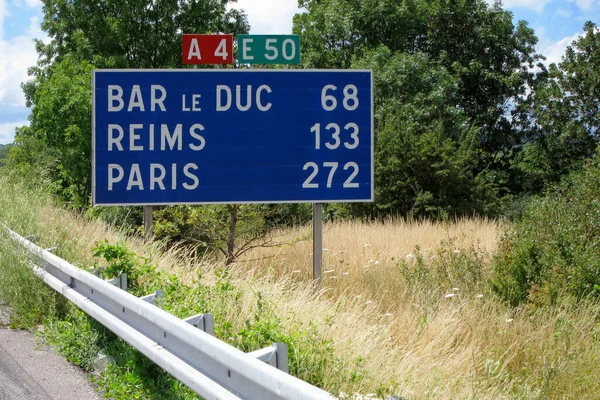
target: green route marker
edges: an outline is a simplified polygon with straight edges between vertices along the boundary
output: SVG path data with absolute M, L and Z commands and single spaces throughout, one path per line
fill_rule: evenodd
M 238 35 L 238 61 L 242 64 L 300 64 L 300 40 L 299 35 Z

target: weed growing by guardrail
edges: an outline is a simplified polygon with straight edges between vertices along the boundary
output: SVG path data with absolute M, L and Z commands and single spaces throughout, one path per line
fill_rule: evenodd
M 317 326 L 311 322 L 307 327 L 300 324 L 284 327 L 271 304 L 259 292 L 255 292 L 255 303 L 252 311 L 241 328 L 228 319 L 233 307 L 240 307 L 241 290 L 230 279 L 226 268 L 216 270 L 215 285 L 207 285 L 200 282 L 201 275 L 191 284 L 185 284 L 177 276 L 160 271 L 145 258 L 139 257 L 122 243 L 110 244 L 107 240 L 96 244 L 93 249 L 95 257 L 103 259 L 102 275 L 109 279 L 125 271 L 134 284 L 133 293 L 139 296 L 158 290 L 164 290 L 163 309 L 181 318 L 201 313 L 212 313 L 215 317 L 215 335 L 222 340 L 229 343 L 246 352 L 257 350 L 278 342 L 287 343 L 289 350 L 289 369 L 291 374 L 312 384 L 331 390 L 336 390 L 344 386 L 345 379 L 358 385 L 364 374 L 360 361 L 335 356 L 331 340 L 323 336 Z M 95 379 L 107 396 L 116 399 L 144 398 L 185 399 L 197 398 L 194 394 L 133 348 L 122 341 L 95 321 L 78 310 L 72 309 L 66 319 L 50 318 L 45 325 L 44 338 L 70 361 L 92 371 L 94 359 L 100 351 L 114 360 L 106 370 Z M 241 309 L 237 313 L 248 312 Z

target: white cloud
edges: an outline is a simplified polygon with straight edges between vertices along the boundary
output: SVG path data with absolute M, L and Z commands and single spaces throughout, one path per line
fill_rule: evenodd
M 5 0 L 0 0 L 0 56 L 0 93 L 0 108 L 4 110 L 15 110 L 11 119 L 7 113 L 0 120 L 0 143 L 9 143 L 13 141 L 14 129 L 19 126 L 28 125 L 28 121 L 15 122 L 16 118 L 21 118 L 28 113 L 25 103 L 25 99 L 20 84 L 30 79 L 27 73 L 28 68 L 36 64 L 37 56 L 33 39 L 37 38 L 47 41 L 47 37 L 40 29 L 40 17 L 35 16 L 19 21 L 22 31 L 17 35 L 9 38 L 5 37 L 3 28 L 6 22 L 11 21 L 11 14 L 8 6 L 38 7 L 41 3 L 37 0 L 21 0 L 22 5 L 18 2 L 9 3 Z
M 571 10 L 568 10 L 561 7 L 559 7 L 556 11 L 556 15 L 562 18 L 567 19 L 572 17 L 573 13 Z
M 25 102 L 24 96 L 20 87 L 21 82 L 28 81 L 27 69 L 35 64 L 37 60 L 37 55 L 33 41 L 34 37 L 43 37 L 39 29 L 39 19 L 33 17 L 30 21 L 30 25 L 29 30 L 26 34 L 14 37 L 9 40 L 0 40 L 0 54 L 5 54 L 11 56 L 0 58 L 0 105 L 20 106 L 24 106 Z
M 539 14 L 543 13 L 545 5 L 551 2 L 553 0 L 503 0 L 502 3 L 504 9 L 520 8 L 525 9 L 529 9 L 533 10 Z M 495 0 L 487 0 L 488 4 L 493 4 Z
M 574 2 L 581 10 L 586 11 L 591 11 L 600 4 L 599 0 L 567 0 L 572 3 Z
M 292 30 L 293 20 L 294 14 L 299 13 L 298 4 L 297 0 L 263 0 L 259 1 L 253 0 L 239 0 L 228 8 L 242 9 L 246 11 L 251 28 L 251 33 L 256 34 L 290 34 Z
M 12 123 L 0 123 L 0 144 L 9 144 L 14 141 L 14 137 L 15 129 L 25 125 L 29 126 L 29 121 L 25 120 L 20 122 Z
M 547 59 L 544 64 L 549 65 L 552 63 L 560 63 L 565 53 L 567 46 L 571 45 L 573 41 L 577 40 L 582 35 L 579 33 L 575 33 L 574 35 L 565 37 L 560 40 L 555 42 L 548 40 L 545 34 L 545 28 L 541 27 L 542 28 L 536 28 L 536 32 L 539 39 L 539 42 L 537 47 L 537 51 L 547 57 Z

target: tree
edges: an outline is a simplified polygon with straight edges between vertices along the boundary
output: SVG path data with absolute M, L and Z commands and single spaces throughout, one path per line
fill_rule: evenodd
M 294 31 L 302 36 L 304 62 L 306 66 L 323 68 L 356 66 L 372 55 L 372 51 L 383 44 L 392 54 L 413 55 L 427 61 L 427 67 L 438 73 L 433 77 L 425 70 L 413 64 L 420 75 L 388 90 L 378 89 L 378 101 L 397 105 L 402 111 L 396 113 L 390 105 L 383 112 L 388 121 L 396 120 L 397 129 L 384 126 L 381 112 L 377 114 L 376 132 L 378 136 L 394 132 L 407 134 L 415 118 L 431 130 L 414 127 L 410 144 L 418 142 L 423 134 L 437 131 L 442 143 L 448 138 L 454 141 L 455 150 L 463 146 L 467 149 L 477 142 L 476 158 L 468 163 L 471 179 L 494 176 L 498 184 L 511 189 L 511 163 L 530 133 L 526 129 L 524 108 L 536 76 L 532 69 L 540 57 L 533 51 L 538 39 L 524 21 L 513 26 L 511 13 L 502 9 L 498 2 L 491 6 L 483 0 L 303 0 L 298 3 L 307 9 L 308 13 L 297 15 L 294 21 Z M 451 87 L 440 83 L 442 89 L 427 84 L 427 78 L 437 79 L 446 74 L 445 80 L 453 79 Z M 435 100 L 437 90 L 444 90 L 452 95 L 441 102 Z M 406 90 L 412 93 L 413 85 L 424 84 L 416 96 L 406 95 Z M 382 150 L 377 162 L 386 163 L 387 150 Z M 426 197 L 435 198 L 443 193 L 431 192 Z M 394 185 L 398 182 L 384 181 L 378 185 Z M 423 119 L 417 115 L 428 112 L 430 116 Z M 442 118 L 434 129 L 434 118 Z M 465 124 L 471 133 L 465 136 Z M 407 104 L 415 100 L 412 110 Z M 378 148 L 384 143 L 378 139 Z
M 352 204 L 355 211 L 362 207 L 362 213 L 378 214 L 382 213 L 407 214 L 418 216 L 430 216 L 470 214 L 474 212 L 493 214 L 498 211 L 498 189 L 491 181 L 489 172 L 477 172 L 478 158 L 482 150 L 477 128 L 473 127 L 463 111 L 453 106 L 460 82 L 442 67 L 437 66 L 422 54 L 411 55 L 393 52 L 382 46 L 366 55 L 355 67 L 373 69 L 375 78 L 376 101 L 375 112 L 378 132 L 375 154 L 375 186 L 377 202 L 374 209 Z
M 75 207 L 82 208 L 88 203 L 91 187 L 91 100 L 90 84 L 93 66 L 87 61 L 77 61 L 74 57 L 68 56 L 61 61 L 55 64 L 53 74 L 39 83 L 35 91 L 34 106 L 32 110 L 30 131 L 40 140 L 56 152 L 58 159 L 54 173 L 53 180 L 59 182 L 62 187 L 60 193 L 66 201 L 71 201 Z
M 569 46 L 559 65 L 552 64 L 536 83 L 528 111 L 532 135 L 531 140 L 527 143 L 516 167 L 521 175 L 521 179 L 524 190 L 531 193 L 538 193 L 543 189 L 560 181 L 561 177 L 584 164 L 583 161 L 593 156 L 598 143 L 598 131 L 600 124 L 600 57 L 598 53 L 600 48 L 600 33 L 595 24 L 588 22 L 584 25 L 584 35 Z

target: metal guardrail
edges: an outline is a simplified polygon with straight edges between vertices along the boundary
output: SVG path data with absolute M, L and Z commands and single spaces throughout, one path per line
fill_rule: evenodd
M 32 267 L 37 275 L 55 290 L 71 301 L 81 309 L 138 350 L 166 371 L 205 399 L 246 399 L 269 400 L 273 399 L 306 400 L 334 399 L 332 395 L 303 381 L 273 367 L 279 365 L 287 365 L 287 350 L 280 344 L 247 354 L 197 328 L 198 324 L 207 331 L 212 328 L 212 317 L 196 316 L 182 320 L 149 303 L 147 299 L 138 298 L 91 274 L 74 266 L 5 227 L 13 239 L 27 249 L 32 256 Z

